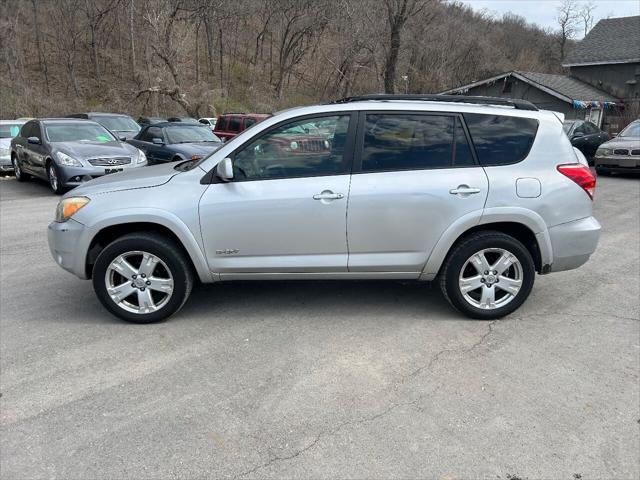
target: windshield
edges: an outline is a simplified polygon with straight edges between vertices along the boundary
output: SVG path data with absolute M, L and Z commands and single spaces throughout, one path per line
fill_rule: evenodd
M 14 124 L 0 124 L 0 138 L 13 138 L 17 136 L 21 128 L 21 124 L 16 123 Z
M 108 129 L 112 131 L 123 132 L 137 132 L 140 130 L 140 126 L 131 118 L 126 116 L 94 116 L 92 119 L 96 121 Z
M 567 121 L 563 122 L 563 130 L 565 133 L 566 135 L 570 130 L 572 126 L 573 126 L 575 122 L 571 121 Z
M 206 142 L 222 142 L 217 136 L 213 134 L 211 130 L 205 126 L 193 125 L 185 125 L 183 126 L 173 126 L 166 128 L 167 137 L 170 144 L 179 143 Z
M 640 122 L 634 122 L 627 126 L 618 136 L 621 137 L 632 137 L 630 138 L 640 137 Z
M 85 124 L 79 122 L 72 124 L 57 124 L 45 125 L 46 134 L 49 141 L 53 143 L 58 142 L 98 142 L 103 143 L 117 140 L 110 134 L 110 132 L 100 125 L 87 123 Z

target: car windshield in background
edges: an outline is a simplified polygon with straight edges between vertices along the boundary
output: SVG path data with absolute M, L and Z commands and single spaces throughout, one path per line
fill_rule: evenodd
M 58 142 L 96 142 L 103 143 L 117 140 L 105 128 L 96 124 L 69 123 L 71 124 L 57 124 L 45 125 L 46 134 L 49 141 L 53 143 Z
M 137 132 L 140 130 L 140 126 L 134 121 L 130 118 L 123 116 L 96 116 L 91 119 L 93 119 L 105 127 L 112 131 L 123 132 Z
M 172 144 L 179 143 L 206 142 L 222 142 L 219 138 L 213 134 L 209 127 L 204 126 L 190 125 L 179 126 L 177 125 L 166 128 L 168 141 Z
M 565 121 L 563 124 L 563 130 L 565 134 L 569 134 L 568 133 L 574 124 L 576 122 L 570 121 Z
M 619 137 L 632 138 L 640 138 L 640 122 L 636 123 L 633 123 L 629 125 L 618 135 Z
M 17 136 L 21 128 L 21 124 L 0 124 L 0 138 L 13 138 Z

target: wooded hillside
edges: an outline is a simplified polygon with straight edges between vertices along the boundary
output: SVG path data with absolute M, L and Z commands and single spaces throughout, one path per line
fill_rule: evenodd
M 511 69 L 556 72 L 560 70 L 560 42 L 557 34 L 527 24 L 525 19 L 511 14 L 497 20 L 457 3 L 432 0 L 45 0 L 2 0 L 0 16 L 0 117 L 57 115 L 86 110 L 126 112 L 130 114 L 210 116 L 230 110 L 269 112 L 285 107 L 370 92 L 435 92 Z

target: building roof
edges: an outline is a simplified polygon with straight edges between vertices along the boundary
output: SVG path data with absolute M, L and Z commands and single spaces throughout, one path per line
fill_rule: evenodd
M 510 77 L 512 77 L 531 85 L 565 102 L 571 103 L 575 100 L 586 102 L 596 101 L 616 103 L 619 99 L 609 94 L 573 77 L 564 75 L 539 73 L 535 72 L 511 71 L 496 76 L 442 92 L 442 94 L 453 94 L 466 93 L 469 89 L 488 84 Z
M 589 32 L 568 54 L 562 63 L 564 67 L 588 65 L 640 62 L 640 16 L 602 19 Z

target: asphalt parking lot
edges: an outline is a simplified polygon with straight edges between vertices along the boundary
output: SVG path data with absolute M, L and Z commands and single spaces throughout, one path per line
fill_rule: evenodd
M 594 213 L 604 227 L 599 248 L 588 264 L 576 271 L 538 277 L 532 295 L 522 308 L 509 317 L 496 322 L 468 321 L 450 309 L 434 286 L 396 282 L 230 283 L 198 288 L 181 313 L 163 324 L 129 325 L 109 316 L 94 296 L 91 284 L 61 270 L 50 258 L 45 234 L 58 200 L 43 183 L 17 184 L 13 178 L 0 178 L 0 375 L 1 407 L 0 472 L 3 479 L 60 478 L 71 479 L 146 478 L 346 478 L 637 479 L 640 475 L 640 289 L 640 180 L 636 178 L 600 177 Z

